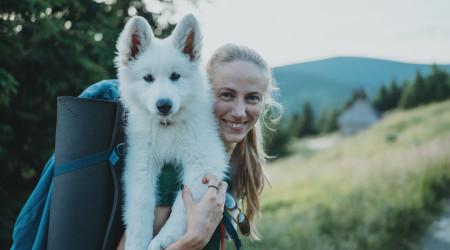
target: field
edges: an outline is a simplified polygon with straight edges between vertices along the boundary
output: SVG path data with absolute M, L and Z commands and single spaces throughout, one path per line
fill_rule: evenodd
M 311 149 L 308 145 L 313 138 L 292 142 L 292 155 L 269 164 L 268 169 L 271 181 L 272 188 L 267 188 L 262 197 L 262 216 L 258 223 L 259 231 L 263 238 L 261 241 L 244 240 L 242 249 L 420 249 L 420 240 L 431 221 L 440 213 L 442 208 L 439 201 L 450 194 L 450 101 L 432 104 L 409 111 L 396 111 L 386 115 L 382 121 L 371 128 L 352 137 L 342 138 L 338 135 L 327 136 L 325 139 L 334 141 L 334 146 L 320 150 Z M 235 248 L 230 243 L 227 248 Z

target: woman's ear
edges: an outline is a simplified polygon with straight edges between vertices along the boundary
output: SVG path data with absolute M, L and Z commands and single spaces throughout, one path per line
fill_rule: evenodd
M 178 23 L 175 29 L 172 34 L 175 47 L 177 48 L 193 62 L 198 61 L 201 57 L 202 39 L 202 35 L 198 23 L 196 19 L 192 14 L 188 14 Z

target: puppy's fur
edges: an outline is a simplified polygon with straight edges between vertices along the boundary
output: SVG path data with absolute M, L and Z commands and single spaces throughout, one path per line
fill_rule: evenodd
M 157 199 L 157 181 L 164 163 L 172 162 L 181 166 L 181 181 L 189 187 L 194 200 L 198 202 L 208 189 L 208 184 L 202 184 L 203 177 L 208 174 L 213 174 L 222 179 L 228 166 L 225 150 L 218 131 L 216 118 L 213 113 L 213 95 L 205 73 L 200 64 L 200 54 L 202 37 L 196 19 L 191 15 L 187 15 L 179 22 L 171 36 L 163 40 L 155 38 L 148 22 L 143 17 L 133 17 L 126 24 L 117 42 L 118 55 L 115 59 L 120 83 L 120 97 L 127 110 L 127 118 L 126 133 L 128 146 L 123 179 L 125 192 L 124 207 L 124 220 L 126 227 L 126 249 L 158 249 L 165 248 L 182 236 L 187 229 L 184 203 L 179 191 L 176 197 L 170 217 L 159 233 L 152 240 L 153 232 L 154 212 Z

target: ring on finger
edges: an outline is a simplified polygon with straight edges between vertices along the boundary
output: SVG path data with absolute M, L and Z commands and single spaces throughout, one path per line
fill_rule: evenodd
M 214 185 L 209 185 L 208 188 L 212 188 L 210 187 L 217 189 L 215 190 L 219 191 L 218 187 Z

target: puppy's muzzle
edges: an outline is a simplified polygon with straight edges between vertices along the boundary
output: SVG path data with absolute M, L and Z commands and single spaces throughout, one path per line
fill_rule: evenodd
M 172 103 L 173 102 L 169 99 L 159 99 L 156 104 L 156 106 L 161 115 L 167 115 L 171 113 Z

